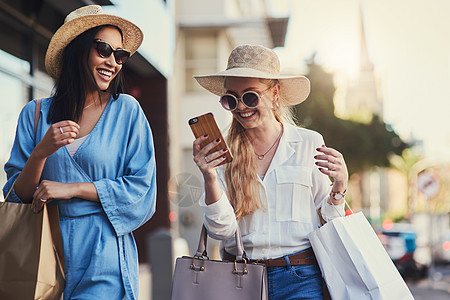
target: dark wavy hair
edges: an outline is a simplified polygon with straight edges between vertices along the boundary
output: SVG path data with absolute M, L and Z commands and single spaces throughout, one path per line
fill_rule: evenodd
M 55 123 L 64 120 L 71 120 L 77 122 L 81 118 L 88 90 L 95 82 L 94 76 L 88 65 L 89 54 L 94 42 L 94 38 L 99 31 L 106 27 L 112 27 L 117 28 L 123 37 L 121 30 L 115 26 L 107 25 L 103 25 L 88 30 L 78 36 L 64 48 L 62 66 L 59 78 L 56 81 L 53 94 L 53 100 L 51 104 L 47 121 L 50 123 Z M 123 83 L 122 74 L 121 70 L 111 82 L 106 92 L 110 93 L 114 99 L 118 98 L 119 94 L 123 92 Z M 101 91 L 97 88 L 99 95 Z

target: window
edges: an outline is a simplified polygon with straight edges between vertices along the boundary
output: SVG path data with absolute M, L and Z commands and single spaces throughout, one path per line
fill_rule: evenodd
M 33 88 L 34 97 L 49 97 L 52 86 L 52 81 L 49 76 L 37 70 L 34 77 L 30 76 L 30 62 L 18 58 L 0 49 L 0 140 L 0 164 L 2 169 L 9 157 L 14 140 L 17 123 L 20 112 L 25 104 L 30 100 L 31 90 Z M 2 189 L 6 181 L 6 174 L 2 171 L 0 174 L 0 186 Z
M 1 63 L 0 70 L 0 164 L 3 171 L 3 167 L 9 157 L 13 143 L 19 114 L 22 108 L 26 103 L 29 93 L 29 86 L 16 77 L 10 75 L 11 73 L 27 75 L 29 71 L 29 63 L 19 59 L 5 52 L 0 50 L 0 59 Z M 2 171 L 0 174 L 0 185 L 2 188 L 6 181 L 6 174 Z M 10 74 L 2 72 L 5 68 Z
M 186 34 L 185 57 L 185 81 L 186 91 L 191 92 L 203 90 L 193 78 L 194 75 L 201 75 L 215 73 L 217 70 L 217 38 L 215 33 L 187 32 Z

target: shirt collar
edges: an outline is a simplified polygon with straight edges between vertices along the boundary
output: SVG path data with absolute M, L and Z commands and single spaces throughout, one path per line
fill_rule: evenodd
M 303 140 L 303 138 L 300 133 L 296 126 L 288 123 L 283 123 L 284 128 L 284 132 L 282 138 L 283 139 L 288 143 L 295 142 L 302 142 Z
M 267 176 L 269 173 L 289 159 L 295 154 L 297 147 L 292 145 L 304 141 L 298 130 L 296 130 L 297 127 L 291 124 L 283 123 L 284 131 L 279 143 L 277 150 L 267 171 L 265 176 Z

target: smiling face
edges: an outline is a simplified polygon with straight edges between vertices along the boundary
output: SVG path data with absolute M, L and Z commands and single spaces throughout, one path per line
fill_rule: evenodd
M 111 82 L 117 75 L 121 69 L 122 65 L 117 64 L 113 54 L 108 57 L 102 58 L 97 51 L 96 44 L 94 42 L 89 54 L 88 66 L 93 75 L 94 80 L 96 85 L 93 90 L 97 90 L 97 88 L 102 91 L 106 91 Z M 123 47 L 121 34 L 117 28 L 111 27 L 102 28 L 96 35 L 94 39 L 100 39 L 105 41 L 111 45 L 113 49 L 121 48 Z
M 275 86 L 271 88 L 261 80 L 256 78 L 230 77 L 225 80 L 225 88 L 229 94 L 232 94 L 238 98 L 240 98 L 244 92 L 253 91 L 260 95 L 260 104 L 255 108 L 247 108 L 240 100 L 236 109 L 232 112 L 235 119 L 246 129 L 255 128 L 262 125 L 267 124 L 267 122 L 276 122 L 272 109 L 273 109 L 273 103 L 274 96 L 278 91 L 279 86 Z

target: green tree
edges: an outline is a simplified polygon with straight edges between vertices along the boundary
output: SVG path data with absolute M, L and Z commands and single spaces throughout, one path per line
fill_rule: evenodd
M 327 146 L 335 148 L 343 154 L 347 164 L 350 174 L 360 171 L 368 169 L 374 166 L 385 167 L 391 166 L 389 159 L 393 154 L 401 155 L 404 150 L 410 146 L 401 139 L 390 126 L 384 123 L 377 115 L 373 115 L 372 121 L 368 124 L 337 118 L 334 113 L 334 104 L 333 99 L 335 91 L 332 74 L 326 72 L 321 66 L 316 64 L 313 57 L 308 63 L 309 73 L 307 76 L 311 82 L 311 94 L 305 102 L 296 106 L 294 110 L 297 120 L 298 125 L 318 131 L 324 136 Z

